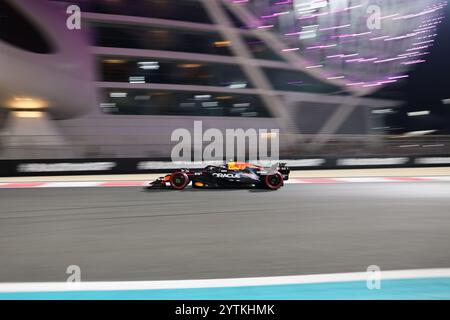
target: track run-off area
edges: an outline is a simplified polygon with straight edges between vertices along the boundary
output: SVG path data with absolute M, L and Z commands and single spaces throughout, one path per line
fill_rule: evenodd
M 293 181 L 277 191 L 253 190 L 194 190 L 189 188 L 183 191 L 143 191 L 142 181 L 120 180 L 122 184 L 99 180 L 85 181 L 1 181 L 0 198 L 0 299 L 79 299 L 321 299 L 450 299 L 450 178 L 446 176 L 415 176 L 406 177 L 307 177 L 308 182 Z M 381 289 L 367 289 L 366 268 L 374 265 L 381 269 Z M 64 284 L 70 275 L 66 273 L 67 266 L 80 266 L 82 283 Z M 92 182 L 106 183 L 105 187 L 91 186 Z M 60 183 L 44 187 L 42 183 Z M 66 185 L 76 182 L 78 186 Z

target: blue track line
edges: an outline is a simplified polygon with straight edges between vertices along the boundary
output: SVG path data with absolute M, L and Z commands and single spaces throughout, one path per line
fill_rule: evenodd
M 313 300 L 320 299 L 343 300 L 352 299 L 375 300 L 379 299 L 388 300 L 410 300 L 421 299 L 444 300 L 450 299 L 450 278 L 424 278 L 420 279 L 385 280 L 381 282 L 381 289 L 368 290 L 365 281 L 300 284 L 235 287 L 179 289 L 133 290 L 89 291 L 55 292 L 24 292 L 0 293 L 0 300 L 111 300 L 201 300 L 255 300 L 259 299 L 288 300 Z

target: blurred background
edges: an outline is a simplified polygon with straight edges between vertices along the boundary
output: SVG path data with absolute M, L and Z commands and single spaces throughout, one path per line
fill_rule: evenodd
M 394 285 L 383 278 L 382 290 L 367 290 L 366 281 L 348 282 L 340 289 L 329 276 L 315 286 L 270 285 L 266 296 L 262 287 L 243 287 L 244 295 L 232 295 L 238 291 L 230 287 L 231 300 L 246 297 L 262 299 L 299 298 L 449 299 L 450 187 L 450 6 L 441 0 L 49 0 L 0 0 L 0 200 L 0 299 L 10 297 L 2 291 L 13 282 L 66 282 L 70 265 L 82 268 L 82 281 L 108 281 L 213 279 L 366 272 L 369 266 L 379 266 L 380 270 L 408 270 L 405 278 Z M 281 191 L 254 189 L 173 192 L 145 191 L 141 188 L 160 174 L 182 167 L 204 167 L 204 163 L 178 163 L 169 161 L 174 143 L 170 136 L 176 128 L 194 129 L 194 121 L 202 121 L 203 129 L 279 129 L 279 135 L 261 133 L 261 139 L 280 139 L 280 160 L 292 169 L 289 180 Z M 445 268 L 427 274 L 440 277 L 423 279 L 424 269 Z M 130 291 L 132 298 L 140 298 L 147 290 Z M 67 295 L 54 294 L 56 298 L 76 298 L 73 291 Z M 208 290 L 206 299 L 218 297 Z M 281 287 L 291 292 L 282 296 Z
M 174 143 L 170 141 L 172 130 L 179 128 L 192 129 L 194 120 L 202 120 L 204 129 L 249 128 L 280 129 L 280 157 L 428 155 L 450 155 L 450 86 L 449 9 L 446 1 L 367 0 L 74 0 L 4 0 L 0 4 L 0 159 L 168 158 Z M 66 9 L 75 4 L 81 8 L 81 29 L 71 29 L 66 25 L 73 12 Z

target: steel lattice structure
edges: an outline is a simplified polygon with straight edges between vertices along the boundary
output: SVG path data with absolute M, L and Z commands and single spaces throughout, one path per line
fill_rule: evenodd
M 281 51 L 299 55 L 304 59 L 304 66 L 325 80 L 338 82 L 355 92 L 370 92 L 386 84 L 395 82 L 407 77 L 412 65 L 425 62 L 436 35 L 437 27 L 443 19 L 447 1 L 443 0 L 422 0 L 418 1 L 404 0 L 229 0 L 233 6 L 244 8 L 257 19 L 248 27 L 270 31 L 278 36 L 286 46 Z

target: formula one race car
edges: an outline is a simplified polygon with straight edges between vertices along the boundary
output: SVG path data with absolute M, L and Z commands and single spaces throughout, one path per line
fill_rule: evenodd
M 288 180 L 290 171 L 284 164 L 276 164 L 269 168 L 242 162 L 229 162 L 224 165 L 218 166 L 209 165 L 202 169 L 181 169 L 158 179 L 149 184 L 145 189 L 169 189 L 182 190 L 192 182 L 193 188 L 263 188 L 272 190 L 276 190 L 283 186 L 285 180 Z

